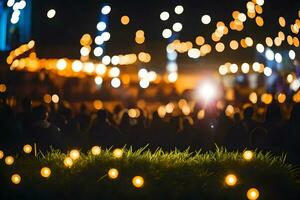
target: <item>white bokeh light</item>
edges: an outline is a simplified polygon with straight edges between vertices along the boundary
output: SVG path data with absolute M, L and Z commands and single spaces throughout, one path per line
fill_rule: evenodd
M 211 20 L 211 17 L 208 15 L 203 15 L 201 19 L 201 22 L 206 25 L 209 24 L 210 24 Z
M 162 33 L 162 36 L 166 39 L 170 38 L 172 35 L 172 31 L 169 29 L 164 29 Z
M 118 78 L 113 78 L 111 81 L 111 83 L 112 87 L 116 88 L 120 87 L 121 83 L 120 79 Z
M 164 21 L 168 20 L 170 16 L 168 12 L 165 11 L 160 14 L 160 18 L 163 22 Z
M 172 27 L 175 32 L 180 32 L 181 31 L 183 27 L 181 23 L 179 22 L 177 22 L 173 24 L 173 27 Z
M 292 61 L 293 60 L 296 58 L 296 54 L 294 50 L 290 50 L 289 53 L 289 57 Z
M 175 13 L 179 15 L 183 13 L 184 11 L 184 9 L 182 5 L 177 5 L 174 10 Z
M 275 56 L 275 60 L 277 63 L 281 63 L 283 59 L 281 54 L 280 53 L 276 53 Z
M 104 15 L 106 15 L 110 13 L 111 11 L 111 7 L 108 5 L 104 6 L 101 10 L 101 13 Z
M 47 17 L 50 19 L 55 17 L 56 13 L 57 12 L 53 9 L 50 9 L 47 13 Z
M 99 22 L 97 25 L 97 30 L 100 31 L 104 31 L 106 28 L 106 23 L 104 22 Z

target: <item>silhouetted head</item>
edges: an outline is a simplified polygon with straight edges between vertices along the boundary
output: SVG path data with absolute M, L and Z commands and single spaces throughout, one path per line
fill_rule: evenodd
M 234 120 L 235 122 L 239 122 L 241 118 L 240 115 L 240 113 L 239 112 L 235 112 L 233 118 L 234 116 Z
M 38 106 L 34 108 L 33 109 L 33 113 L 35 120 L 47 120 L 48 116 L 48 111 L 46 106 L 42 105 L 41 105 L 39 106 Z
M 102 121 L 103 122 L 107 120 L 108 115 L 106 110 L 105 109 L 101 109 L 97 112 L 97 116 L 98 120 Z
M 282 120 L 282 116 L 280 108 L 278 104 L 276 103 L 272 103 L 272 105 L 271 103 L 267 109 L 266 118 L 266 122 L 274 122 Z
M 254 108 L 251 106 L 247 106 L 249 107 L 245 108 L 243 113 L 244 115 L 244 119 L 249 120 L 251 120 L 253 117 L 254 112 Z

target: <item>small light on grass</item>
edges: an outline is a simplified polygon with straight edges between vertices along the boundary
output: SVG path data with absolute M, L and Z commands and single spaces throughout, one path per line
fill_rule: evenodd
M 69 157 L 66 157 L 63 162 L 64 162 L 64 164 L 65 166 L 70 168 L 70 166 L 71 168 L 73 164 L 73 160 Z
M 28 154 L 32 152 L 32 146 L 28 144 L 26 144 L 25 146 L 24 144 L 23 151 L 27 154 Z
M 109 178 L 114 179 L 118 178 L 119 173 L 117 169 L 113 168 L 111 168 L 108 172 L 108 174 Z
M 15 184 L 19 184 L 21 181 L 21 176 L 18 174 L 13 174 L 11 177 L 11 181 Z
M 74 149 L 70 151 L 70 157 L 72 160 L 76 160 L 79 159 L 80 155 L 80 152 L 78 150 Z
M 41 176 L 45 178 L 48 178 L 51 174 L 51 169 L 47 167 L 43 167 L 40 172 Z
M 143 187 L 144 183 L 144 178 L 140 176 L 135 176 L 134 178 L 133 176 L 132 183 L 134 186 L 134 187 L 139 188 Z
M 236 185 L 237 181 L 237 177 L 233 174 L 229 174 L 225 177 L 225 181 L 226 185 L 231 186 L 232 187 Z
M 243 159 L 247 161 L 249 161 L 253 159 L 253 152 L 249 150 L 245 150 L 247 151 L 244 151 L 243 155 Z
M 14 158 L 11 156 L 7 156 L 5 159 L 5 163 L 8 165 L 12 165 L 14 162 Z
M 247 192 L 247 198 L 250 200 L 254 200 L 258 199 L 259 195 L 259 191 L 255 188 L 250 188 Z
M 100 155 L 101 151 L 101 148 L 98 146 L 93 146 L 91 150 L 92 154 L 92 155 L 97 156 L 95 155 Z
M 116 158 L 121 158 L 123 154 L 123 150 L 118 148 L 113 151 L 113 156 Z

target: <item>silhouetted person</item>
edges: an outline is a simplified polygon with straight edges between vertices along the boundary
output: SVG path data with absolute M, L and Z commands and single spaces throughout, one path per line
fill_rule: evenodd
M 62 143 L 63 143 L 60 131 L 58 127 L 48 121 L 48 114 L 49 116 L 47 109 L 44 105 L 40 105 L 40 106 L 33 108 L 33 113 L 34 121 L 33 125 L 31 129 L 32 137 L 32 143 L 37 143 L 38 150 L 39 149 L 43 151 L 48 150 L 49 150 L 50 146 L 54 147 L 55 148 L 62 148 Z
M 116 146 L 120 145 L 122 137 L 120 131 L 113 125 L 109 122 L 107 115 L 107 111 L 103 109 L 102 109 L 97 112 L 97 117 L 93 122 L 90 132 L 90 139 L 91 145 L 101 145 L 107 147 Z

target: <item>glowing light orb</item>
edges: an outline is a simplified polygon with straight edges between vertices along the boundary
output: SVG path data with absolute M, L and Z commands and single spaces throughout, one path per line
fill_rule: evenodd
M 266 76 L 268 77 L 272 75 L 272 69 L 270 67 L 265 67 L 264 70 L 265 77 Z
M 67 65 L 67 61 L 64 59 L 59 59 L 57 62 L 56 66 L 58 70 L 62 70 L 66 69 Z
M 265 49 L 263 45 L 259 43 L 256 45 L 256 49 L 259 53 L 263 53 Z
M 96 76 L 94 80 L 96 84 L 97 85 L 101 85 L 103 82 L 103 78 L 100 76 Z
M 111 84 L 113 88 L 116 88 L 120 87 L 121 83 L 120 79 L 118 78 L 114 78 L 111 80 Z
M 210 24 L 211 20 L 211 17 L 208 15 L 203 15 L 201 19 L 201 22 L 206 25 L 209 24 Z
M 179 5 L 177 5 L 174 10 L 175 13 L 179 15 L 183 13 L 184 11 L 184 10 L 183 6 Z
M 216 88 L 212 84 L 207 82 L 207 83 L 202 84 L 198 89 L 198 93 L 199 97 L 205 100 L 205 102 L 207 102 L 211 100 L 216 97 Z
M 5 159 L 6 166 L 7 165 L 12 165 L 14 162 L 14 158 L 11 156 L 7 156 Z
M 1 160 L 4 156 L 4 153 L 1 149 L 0 151 L 0 158 Z
M 145 79 L 141 79 L 139 83 L 140 87 L 144 89 L 148 88 L 150 84 L 149 80 Z
M 99 47 L 96 47 L 93 52 L 96 57 L 100 57 L 103 53 L 103 48 Z
M 171 37 L 172 35 L 172 31 L 169 29 L 164 29 L 162 33 L 163 38 L 167 39 Z
M 296 54 L 294 50 L 290 50 L 289 53 L 289 57 L 292 61 L 293 60 L 296 58 Z
M 72 158 L 68 157 L 66 157 L 63 162 L 65 166 L 69 168 L 72 167 L 73 163 L 73 162 Z
M 28 154 L 32 152 L 32 146 L 28 144 L 26 144 L 25 146 L 24 144 L 23 151 Z
M 103 32 L 101 35 L 101 39 L 102 37 L 103 41 L 107 41 L 110 40 L 111 36 L 109 32 Z
M 53 94 L 51 98 L 53 103 L 58 103 L 59 101 L 59 96 L 56 94 L 54 94 L 54 96 Z
M 243 159 L 247 161 L 248 161 L 252 160 L 254 156 L 252 151 L 248 150 L 247 150 L 243 152 Z M 257 95 L 256 98 L 257 100 Z
M 160 14 L 160 18 L 163 22 L 164 21 L 168 20 L 170 16 L 168 12 L 165 11 Z
M 265 57 L 268 59 L 266 60 L 273 61 L 275 57 L 274 53 L 271 49 L 267 49 L 265 53 Z
M 93 146 L 91 150 L 92 155 L 97 156 L 98 154 L 99 156 L 101 152 L 101 148 L 98 146 Z
M 51 169 L 47 167 L 43 167 L 40 172 L 41 176 L 45 178 L 46 178 L 50 177 L 51 173 Z
M 259 191 L 255 188 L 250 188 L 247 192 L 247 198 L 250 200 L 254 200 L 258 199 L 259 195 Z
M 98 26 L 96 26 L 98 31 L 104 31 L 105 30 L 107 26 L 105 22 L 100 22 L 96 25 Z
M 130 21 L 130 18 L 127 16 L 122 16 L 121 19 L 121 23 L 124 25 L 128 25 Z
M 108 5 L 104 6 L 101 10 L 101 13 L 104 15 L 106 15 L 110 13 L 111 11 L 111 7 Z
M 144 178 L 140 176 L 135 176 L 134 178 L 133 176 L 132 183 L 134 186 L 134 187 L 139 188 L 143 187 L 144 183 Z
M 180 32 L 181 31 L 183 27 L 181 23 L 179 22 L 177 22 L 173 24 L 173 27 L 172 27 L 175 32 Z
M 76 160 L 80 158 L 80 152 L 78 150 L 74 149 L 70 151 L 69 155 L 72 160 Z
M 75 72 L 80 72 L 83 68 L 83 63 L 81 61 L 77 60 L 73 62 L 72 65 L 72 70 Z
M 18 174 L 13 174 L 11 177 L 11 179 L 12 183 L 17 184 L 19 184 L 21 181 L 21 176 Z
M 109 168 L 108 175 L 110 179 L 114 179 L 118 178 L 119 173 L 117 169 L 113 168 L 111 168 L 110 170 Z
M 276 53 L 275 56 L 275 60 L 277 63 L 281 63 L 283 59 L 281 54 L 280 53 Z
M 176 82 L 178 78 L 178 76 L 177 72 L 173 72 L 169 74 L 168 77 L 168 81 L 172 83 Z
M 105 65 L 109 65 L 111 61 L 111 60 L 110 56 L 106 55 L 107 56 L 103 56 L 102 61 L 103 64 Z
M 109 72 L 109 77 L 118 77 L 120 74 L 120 69 L 117 67 L 112 67 Z
M 243 63 L 241 66 L 241 71 L 246 74 L 247 73 L 248 73 L 250 69 L 250 65 L 247 63 Z
M 49 9 L 51 10 L 48 10 L 47 15 L 48 18 L 50 19 L 55 17 L 56 13 L 57 12 L 53 9 Z
M 113 152 L 113 157 L 117 158 L 121 158 L 123 155 L 123 150 L 118 148 L 116 148 Z
M 237 177 L 233 174 L 229 174 L 225 177 L 225 181 L 226 185 L 231 187 L 236 185 L 237 181 Z

